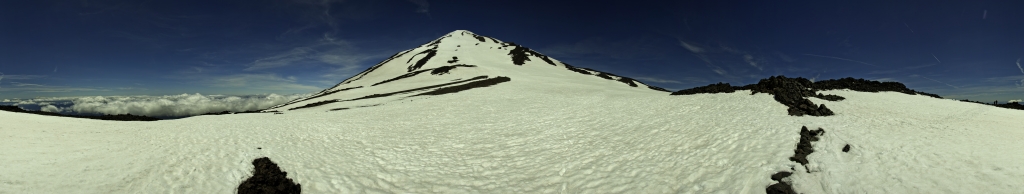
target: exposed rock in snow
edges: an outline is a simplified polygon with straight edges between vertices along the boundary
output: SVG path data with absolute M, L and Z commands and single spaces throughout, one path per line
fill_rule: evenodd
M 777 101 L 789 107 L 787 111 L 790 115 L 797 116 L 809 115 L 812 116 L 828 116 L 835 114 L 823 104 L 818 106 L 806 98 L 813 97 L 830 101 L 840 101 L 846 98 L 836 95 L 825 95 L 815 92 L 829 90 L 846 89 L 864 92 L 877 92 L 890 91 L 899 92 L 912 95 L 924 95 L 942 99 L 937 95 L 908 89 L 904 84 L 896 82 L 882 82 L 859 79 L 848 78 L 824 80 L 813 82 L 804 78 L 788 78 L 781 75 L 779 76 L 774 76 L 761 80 L 757 83 L 744 86 L 732 86 L 727 83 L 720 83 L 681 90 L 672 93 L 671 95 L 688 95 L 704 93 L 712 94 L 717 93 L 730 93 L 739 90 L 751 90 L 752 94 L 761 93 L 768 93 L 773 95 Z
M 413 96 L 434 95 L 440 95 L 458 92 L 475 88 L 479 88 L 492 86 L 501 83 L 510 81 L 511 79 L 507 77 L 497 77 L 493 78 L 471 82 L 464 84 L 446 87 L 441 88 L 431 91 L 415 95 Z
M 824 130 L 820 128 L 816 130 L 808 130 L 806 126 L 803 126 L 800 131 L 800 139 L 798 143 L 793 156 L 789 159 L 806 167 L 808 163 L 807 156 L 815 151 L 811 143 L 811 142 L 819 140 L 818 136 L 824 134 Z M 770 185 L 766 188 L 766 192 L 770 194 L 795 194 L 797 193 L 789 182 L 789 180 L 783 180 L 783 179 L 792 175 L 792 172 L 782 171 L 771 176 L 771 180 L 777 181 L 777 183 Z M 810 174 L 810 169 L 806 171 Z
M 794 156 L 790 157 L 790 161 L 794 161 L 806 166 L 808 163 L 807 156 L 815 151 L 811 143 L 819 140 L 818 136 L 824 133 L 823 129 L 819 128 L 816 130 L 808 130 L 806 126 L 803 126 L 800 131 L 800 139 L 797 145 Z
M 238 194 L 297 194 L 301 193 L 301 185 L 295 183 L 289 178 L 287 178 L 287 172 L 281 170 L 278 165 L 265 156 L 254 160 L 252 163 L 254 166 L 253 176 L 247 179 L 238 186 L 237 191 Z

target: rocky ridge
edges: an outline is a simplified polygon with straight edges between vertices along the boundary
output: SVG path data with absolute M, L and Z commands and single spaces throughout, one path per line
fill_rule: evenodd
M 823 104 L 817 105 L 806 98 L 813 97 L 830 101 L 840 101 L 846 98 L 836 95 L 825 95 L 816 92 L 828 90 L 846 89 L 863 92 L 879 92 L 888 91 L 899 92 L 912 95 L 924 95 L 936 98 L 942 98 L 937 95 L 908 89 L 904 84 L 896 82 L 882 82 L 860 79 L 848 78 L 824 80 L 812 82 L 804 77 L 790 78 L 780 75 L 760 80 L 758 83 L 741 86 L 732 86 L 727 83 L 719 83 L 676 91 L 669 95 L 677 95 L 710 94 L 719 93 L 731 93 L 737 90 L 750 90 L 752 95 L 758 93 L 770 93 L 776 101 L 788 107 L 787 111 L 789 115 L 796 116 L 828 116 L 836 114 Z

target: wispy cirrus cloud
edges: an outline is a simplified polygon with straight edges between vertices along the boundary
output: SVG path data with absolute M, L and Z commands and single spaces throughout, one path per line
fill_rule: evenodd
M 763 70 L 763 67 L 758 65 L 760 61 L 756 60 L 752 55 L 748 54 L 744 54 L 743 57 L 744 61 L 746 62 L 753 67 L 754 67 L 760 70 Z
M 1021 58 L 1018 58 L 1016 62 L 1016 64 L 1018 68 L 1021 72 L 1023 75 L 1024 73 L 1024 67 L 1021 66 Z M 1024 78 L 1022 78 L 1016 83 L 1017 87 L 1024 87 Z
M 678 40 L 681 46 L 693 53 L 703 53 L 705 50 L 702 48 L 691 44 L 684 41 L 680 39 L 681 40 Z
M 311 48 L 307 47 L 298 47 L 290 50 L 276 55 L 255 60 L 244 70 L 247 71 L 258 70 L 282 67 L 296 64 L 299 62 L 307 60 L 312 58 L 316 51 Z
M 407 0 L 410 2 L 417 5 L 418 6 L 415 12 L 418 13 L 423 13 L 428 15 L 429 16 L 430 15 L 429 6 L 430 6 L 428 1 L 426 0 Z
M 30 83 L 18 82 L 10 82 L 15 87 L 0 87 L 0 92 L 25 93 L 64 93 L 75 92 L 98 91 L 109 91 L 109 89 L 99 88 L 79 87 L 50 85 Z
M 690 41 L 685 41 L 681 38 L 677 38 L 679 45 L 688 51 L 694 56 L 703 61 L 709 69 L 719 75 L 738 79 L 742 77 L 760 77 L 767 65 L 771 64 L 771 59 L 765 56 L 775 56 L 770 54 L 768 55 L 743 50 L 735 47 L 729 46 L 725 43 L 717 43 L 718 46 L 710 46 L 700 45 Z M 775 55 L 789 57 L 777 51 Z M 796 61 L 791 59 L 784 59 L 789 62 Z
M 677 38 L 680 46 L 691 52 L 691 54 L 699 59 L 704 62 L 706 66 L 714 72 L 719 75 L 725 76 L 728 72 L 720 66 L 715 64 L 708 55 L 705 54 L 706 50 L 705 49 L 685 41 L 681 38 Z
M 949 84 L 946 83 L 941 81 L 937 80 L 921 75 L 913 74 L 914 75 L 910 75 L 910 77 L 918 77 L 932 81 L 938 83 L 951 87 L 957 89 L 961 88 L 960 87 Z
M 46 86 L 38 84 L 25 83 L 17 82 L 12 82 L 12 85 L 19 87 L 46 87 Z
M 868 74 L 872 74 L 872 75 L 876 74 L 880 74 L 880 75 L 897 73 L 902 72 L 919 69 L 927 67 L 935 66 L 937 64 L 926 64 L 924 65 L 910 66 L 902 68 L 897 69 L 883 70 L 876 70 L 866 73 Z
M 370 60 L 380 58 L 386 53 L 376 52 L 371 53 L 357 47 L 352 43 L 334 38 L 327 33 L 321 39 L 314 43 L 307 45 L 292 48 L 288 50 L 255 60 L 244 69 L 246 71 L 253 71 L 299 65 L 328 65 L 335 69 L 341 69 L 348 70 L 355 69 L 363 65 Z
M 678 84 L 682 84 L 682 82 L 674 80 L 663 79 L 650 77 L 635 77 L 635 79 L 645 82 L 656 83 Z
M 2 75 L 2 72 L 0 72 L 0 79 L 17 80 L 22 80 L 39 79 L 47 77 L 44 75 L 20 75 L 14 74 Z
M 661 40 L 648 37 L 636 37 L 620 39 L 615 40 L 597 37 L 593 37 L 570 43 L 553 44 L 536 50 L 548 56 L 556 58 L 600 58 L 623 59 L 629 59 L 630 60 L 660 58 L 668 55 L 656 46 Z
M 697 83 L 701 83 L 708 82 L 708 80 L 704 78 L 698 77 L 683 77 L 676 79 L 665 79 L 652 77 L 638 76 L 632 78 L 642 81 L 646 83 L 652 83 L 675 84 L 680 84 Z
M 273 91 L 290 91 L 293 93 L 305 93 L 322 89 L 315 86 L 306 85 L 298 83 L 298 78 L 292 76 L 284 77 L 274 74 L 231 74 L 233 75 L 213 76 L 208 76 L 202 82 L 206 85 L 212 87 L 227 87 L 239 89 L 240 88 L 247 88 L 253 91 L 262 91 L 266 92 Z
M 861 61 L 850 59 L 838 57 L 821 55 L 810 54 L 806 54 L 806 53 L 802 55 L 818 57 L 823 58 L 827 58 L 840 60 L 858 63 L 871 66 L 878 67 L 878 66 L 873 64 Z

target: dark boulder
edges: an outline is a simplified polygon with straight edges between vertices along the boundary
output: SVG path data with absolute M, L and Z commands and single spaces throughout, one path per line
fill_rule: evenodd
M 253 176 L 247 179 L 238 186 L 237 191 L 238 194 L 297 194 L 301 193 L 301 188 L 300 184 L 294 183 L 291 179 L 287 178 L 287 172 L 281 170 L 276 163 L 272 162 L 268 157 L 255 159 L 252 163 L 254 166 L 254 172 Z
M 777 173 L 772 175 L 771 178 L 771 179 L 776 181 L 780 181 L 784 178 L 788 177 L 789 176 L 793 174 L 791 172 L 781 171 L 782 172 L 777 172 Z
M 794 190 L 790 184 L 782 180 L 782 179 L 791 175 L 793 173 L 782 171 L 784 172 L 779 172 L 771 176 L 771 179 L 777 181 L 777 183 L 773 184 L 766 188 L 766 193 L 771 194 L 796 194 L 795 190 Z
M 775 184 L 773 184 L 766 188 L 766 193 L 769 194 L 797 194 L 797 192 L 793 190 L 792 186 L 788 183 L 779 181 L 781 182 L 779 182 Z
M 838 101 L 845 100 L 845 98 L 841 96 L 829 94 L 830 95 L 824 95 L 820 93 L 819 93 L 814 97 L 821 99 L 831 101 Z

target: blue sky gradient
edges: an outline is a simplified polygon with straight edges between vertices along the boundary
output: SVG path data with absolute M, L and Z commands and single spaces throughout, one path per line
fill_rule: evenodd
M 343 0 L 232 0 L 222 1 L 166 0 L 50 1 L 0 1 L 0 99 L 44 97 L 131 95 L 173 95 L 187 93 L 236 95 L 309 93 L 330 87 L 397 52 L 414 47 L 457 29 L 515 42 L 575 66 L 591 68 L 631 77 L 653 85 L 675 90 L 721 82 L 743 85 L 774 75 L 826 79 L 849 77 L 902 82 L 912 89 L 938 94 L 944 97 L 989 102 L 1024 98 L 1024 70 L 1018 62 L 1024 55 L 1024 16 L 1019 9 L 1024 6 L 1022 1 L 788 1 L 783 3 L 762 1 L 520 1 Z

